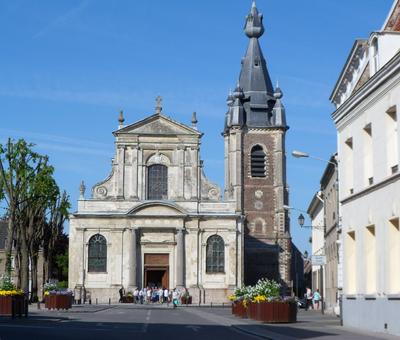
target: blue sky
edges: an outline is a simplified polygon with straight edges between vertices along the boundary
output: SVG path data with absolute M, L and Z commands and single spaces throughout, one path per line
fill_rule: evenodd
M 0 144 L 9 137 L 26 139 L 37 144 L 37 150 L 50 156 L 59 185 L 69 193 L 75 211 L 80 180 L 85 180 L 89 194 L 91 186 L 108 175 L 114 151 L 112 131 L 116 129 L 119 109 L 124 109 L 126 123 L 131 123 L 153 113 L 157 94 L 163 97 L 163 112 L 176 120 L 189 124 L 192 111 L 198 111 L 199 129 L 204 133 L 201 150 L 207 175 L 223 187 L 223 141 L 221 134 L 226 107 L 225 100 L 228 92 L 236 83 L 248 41 L 243 32 L 244 20 L 251 6 L 251 0 L 204 0 L 200 1 L 164 0 L 143 1 L 133 0 L 60 0 L 56 1 L 4 0 L 0 2 Z M 272 81 L 279 81 L 290 127 L 287 135 L 288 179 L 291 206 L 306 210 L 314 192 L 318 190 L 319 182 L 325 164 L 311 159 L 293 159 L 289 153 L 294 149 L 299 149 L 327 160 L 336 148 L 336 134 L 330 115 L 333 110 L 328 98 L 355 39 L 368 37 L 371 31 L 380 29 L 392 4 L 392 0 L 280 0 L 257 0 L 257 6 L 264 15 L 265 32 L 261 42 Z M 301 251 L 309 248 L 310 231 L 300 230 L 297 224 L 297 213 L 292 213 L 292 236 Z

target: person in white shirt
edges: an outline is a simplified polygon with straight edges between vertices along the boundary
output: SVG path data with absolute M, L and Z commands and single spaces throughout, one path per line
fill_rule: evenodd
M 168 304 L 170 302 L 168 301 L 169 295 L 169 291 L 166 287 L 163 292 L 163 302 Z
M 134 298 L 134 302 L 136 305 L 139 301 L 139 292 L 137 288 L 136 288 L 133 293 Z
M 149 288 L 147 288 L 146 293 L 146 303 L 150 303 L 151 301 L 152 290 Z
M 139 292 L 139 296 L 140 304 L 143 304 L 144 298 L 145 292 L 144 294 L 144 289 L 141 289 Z
M 178 290 L 177 292 L 175 288 L 173 290 L 172 296 L 173 308 L 176 308 L 179 302 L 178 300 L 179 296 Z

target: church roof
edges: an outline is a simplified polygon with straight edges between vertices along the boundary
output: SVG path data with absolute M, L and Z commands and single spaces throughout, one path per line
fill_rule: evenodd
M 156 135 L 160 134 L 167 135 L 195 135 L 201 137 L 203 134 L 195 129 L 184 124 L 178 122 L 163 114 L 156 112 L 156 113 L 132 124 L 128 125 L 117 130 L 112 133 L 116 136 L 123 134 L 141 134 Z

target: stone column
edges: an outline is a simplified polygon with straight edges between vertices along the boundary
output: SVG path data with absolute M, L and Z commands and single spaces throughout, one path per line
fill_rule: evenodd
M 184 232 L 184 228 L 177 228 L 177 234 L 176 239 L 177 243 L 176 250 L 177 255 L 176 270 L 176 286 L 177 288 L 181 288 L 185 287 L 184 282 L 184 274 L 185 270 L 184 265 Z
M 133 228 L 131 231 L 131 251 L 130 249 L 131 257 L 130 256 L 131 260 L 130 282 L 129 286 L 133 288 L 133 289 L 137 288 L 137 228 Z

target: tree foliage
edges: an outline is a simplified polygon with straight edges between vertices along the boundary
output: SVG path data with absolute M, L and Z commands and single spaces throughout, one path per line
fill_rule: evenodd
M 33 151 L 33 146 L 22 139 L 15 142 L 9 138 L 5 145 L 0 145 L 0 200 L 6 209 L 6 217 L 8 221 L 5 268 L 9 275 L 12 254 L 14 242 L 18 272 L 18 286 L 27 294 L 29 287 L 29 273 L 31 274 L 32 286 L 31 298 L 35 299 L 37 292 L 38 252 L 43 251 L 47 276 L 51 270 L 51 265 L 49 260 L 54 252 L 54 248 L 57 240 L 63 233 L 63 225 L 68 216 L 69 198 L 65 191 L 62 194 L 54 178 L 54 169 L 48 162 L 48 158 Z

